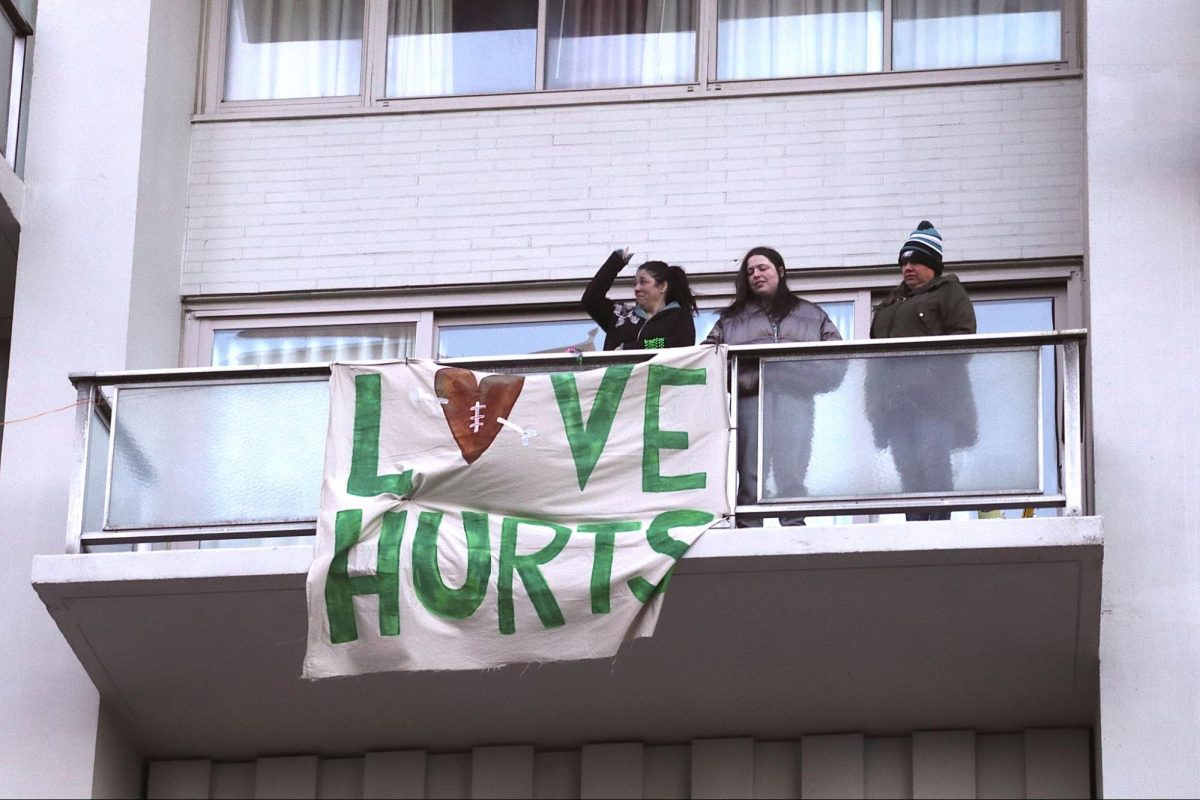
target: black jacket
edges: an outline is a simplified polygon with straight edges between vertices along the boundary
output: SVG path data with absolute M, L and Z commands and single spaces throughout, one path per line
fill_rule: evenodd
M 695 344 L 695 322 L 690 312 L 672 301 L 652 317 L 647 317 L 644 311 L 634 303 L 613 302 L 606 295 L 625 263 L 619 251 L 614 251 L 600 268 L 585 290 L 581 302 L 590 317 L 600 325 L 605 332 L 604 350 L 629 349 L 652 349 L 671 347 L 691 346 Z

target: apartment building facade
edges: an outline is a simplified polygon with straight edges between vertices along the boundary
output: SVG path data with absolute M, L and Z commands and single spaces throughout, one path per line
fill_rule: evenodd
M 12 795 L 521 796 L 1190 796 L 1200 785 L 1193 754 L 1198 734 L 1196 512 L 1191 494 L 1195 357 L 1187 345 L 1189 257 L 1200 243 L 1196 184 L 1200 10 L 1186 0 L 1141 4 L 1051 0 L 1001 2 L 644 0 L 630 2 L 325 0 L 131 0 L 116 5 L 47 0 L 3 10 L 16 24 L 9 169 L 0 179 L 12 256 L 3 274 L 13 287 L 0 477 L 0 513 L 7 539 L 3 793 Z M 740 255 L 763 243 L 785 254 L 793 287 L 826 309 L 847 340 L 867 340 L 872 308 L 895 283 L 898 247 L 921 218 L 942 231 L 949 265 L 973 296 L 983 334 L 1083 330 L 1078 436 L 1063 435 L 1072 390 L 1064 361 L 1039 384 L 1052 439 L 1034 443 L 1062 505 L 990 521 L 962 504 L 950 522 L 913 522 L 866 512 L 795 528 L 712 531 L 681 564 L 658 634 L 609 660 L 460 673 L 399 674 L 303 683 L 305 539 L 258 539 L 254 525 L 234 547 L 163 544 L 152 531 L 174 525 L 136 487 L 122 508 L 113 474 L 104 508 L 87 507 L 78 388 L 227 375 L 226 367 L 364 358 L 470 358 L 598 346 L 598 333 L 577 306 L 585 281 L 615 247 L 686 266 L 701 297 L 700 330 L 728 303 Z M 195 483 L 230 455 L 214 447 L 177 453 Z M 121 538 L 121 510 L 148 539 L 140 546 Z

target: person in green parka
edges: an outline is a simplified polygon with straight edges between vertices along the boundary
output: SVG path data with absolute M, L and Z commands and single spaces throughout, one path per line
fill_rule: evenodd
M 969 354 L 949 354 L 870 358 L 865 388 L 868 414 L 876 447 L 891 450 L 904 493 L 927 493 L 933 495 L 954 491 L 951 452 L 973 446 L 978 438 L 976 411 L 968 370 Z M 942 236 L 930 222 L 922 220 L 901 248 L 898 260 L 903 280 L 873 311 L 870 338 L 917 337 L 976 333 L 976 320 L 971 300 L 955 275 L 943 273 Z M 908 520 L 949 519 L 949 512 L 908 513 Z

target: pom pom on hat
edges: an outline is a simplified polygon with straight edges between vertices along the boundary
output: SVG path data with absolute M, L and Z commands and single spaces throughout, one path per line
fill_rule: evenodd
M 943 262 L 943 249 L 941 235 L 929 221 L 922 220 L 908 238 L 900 250 L 899 261 L 902 265 L 905 260 L 921 263 L 931 268 L 938 275 L 942 274 Z

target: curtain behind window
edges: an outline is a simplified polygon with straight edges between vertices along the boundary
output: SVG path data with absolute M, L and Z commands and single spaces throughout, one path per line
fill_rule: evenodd
M 228 24 L 224 100 L 244 100 L 350 96 L 360 94 L 364 0 L 230 0 Z
M 452 47 L 453 13 L 452 0 L 393 0 L 389 12 L 389 37 L 387 53 L 387 96 L 395 97 L 453 94 L 454 80 L 453 51 Z
M 389 9 L 386 94 L 390 97 L 403 97 L 531 91 L 534 87 L 537 42 L 538 0 L 390 0 Z
M 586 88 L 687 83 L 696 80 L 696 36 L 692 0 L 548 0 L 546 87 L 552 89 Z
M 873 72 L 883 69 L 883 35 L 882 0 L 721 0 L 719 8 L 718 37 L 718 79 L 737 80 Z
M 893 37 L 893 65 L 896 70 L 947 68 L 1055 61 L 1061 60 L 1061 0 L 896 0 L 894 8 Z
M 315 363 L 319 362 L 403 358 L 412 355 L 415 339 L 415 325 L 411 323 L 337 325 L 287 328 L 258 328 L 219 330 L 214 332 L 212 366 L 234 366 Z

